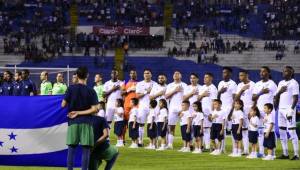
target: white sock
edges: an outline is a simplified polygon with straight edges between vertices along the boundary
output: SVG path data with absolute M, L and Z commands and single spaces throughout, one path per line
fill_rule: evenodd
M 247 154 L 249 153 L 249 141 L 248 134 L 248 130 L 245 130 L 243 131 L 242 132 L 243 139 L 241 140 L 243 141 L 244 153 Z
M 143 139 L 144 131 L 144 127 L 139 127 L 138 131 L 139 129 L 139 135 L 138 142 L 139 144 L 143 144 Z
M 174 137 L 170 132 L 168 135 L 168 144 L 169 146 L 173 146 L 173 143 Z
M 259 129 L 258 143 L 259 147 L 259 152 L 260 154 L 264 154 L 264 145 L 263 147 L 264 136 L 263 129 Z M 260 132 L 261 131 L 263 132 Z
M 287 156 L 288 154 L 288 146 L 287 131 L 285 130 L 279 129 L 280 139 L 282 147 L 283 155 Z
M 205 128 L 204 131 L 204 139 L 205 149 L 210 149 L 210 128 Z
M 242 154 L 242 150 L 241 149 L 237 149 L 237 154 L 241 155 Z
M 235 154 L 237 153 L 237 148 L 233 148 L 233 149 L 232 153 Z
M 289 130 L 289 133 L 291 137 L 293 147 L 294 151 L 294 155 L 299 157 L 299 148 L 298 137 L 296 131 L 297 130 Z

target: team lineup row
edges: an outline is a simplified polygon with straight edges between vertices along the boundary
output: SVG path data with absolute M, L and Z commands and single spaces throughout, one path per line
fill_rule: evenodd
M 231 156 L 239 156 L 242 154 L 241 147 L 243 144 L 243 154 L 249 154 L 248 158 L 255 158 L 264 155 L 264 146 L 269 149 L 268 154 L 264 159 L 271 160 L 274 158 L 275 139 L 274 128 L 274 124 L 278 123 L 281 143 L 283 150 L 283 154 L 278 158 L 289 159 L 287 145 L 288 141 L 287 132 L 289 133 L 294 149 L 294 155 L 293 160 L 299 159 L 298 138 L 296 132 L 296 105 L 298 100 L 299 90 L 299 84 L 293 78 L 294 71 L 292 67 L 286 66 L 283 71 L 283 80 L 279 82 L 278 87 L 270 78 L 270 69 L 267 67 L 262 67 L 260 71 L 261 81 L 255 83 L 249 79 L 247 71 L 243 70 L 239 72 L 240 83 L 238 85 L 231 79 L 232 69 L 228 67 L 223 67 L 223 80 L 219 82 L 218 87 L 212 84 L 213 76 L 210 72 L 204 75 L 204 83 L 202 86 L 198 84 L 199 79 L 197 74 L 191 72 L 190 79 L 190 86 L 181 81 L 181 75 L 180 71 L 175 71 L 173 77 L 173 82 L 167 85 L 166 82 L 166 76 L 162 74 L 158 76 L 158 83 L 152 81 L 151 69 L 144 69 L 144 81 L 136 82 L 136 73 L 134 70 L 130 71 L 130 80 L 126 82 L 118 80 L 118 71 L 112 70 L 111 75 L 111 79 L 102 85 L 101 78 L 99 74 L 95 76 L 95 84 L 94 89 L 98 96 L 100 110 L 98 115 L 104 117 L 110 124 L 114 119 L 115 125 L 115 133 L 118 137 L 117 146 L 123 146 L 127 125 L 129 126 L 129 134 L 133 141 L 131 147 L 143 146 L 144 126 L 147 125 L 148 136 L 151 140 L 150 145 L 146 148 L 153 149 L 157 148 L 156 139 L 159 135 L 162 139 L 161 145 L 157 150 L 163 150 L 167 148 L 173 148 L 173 143 L 175 127 L 179 120 L 181 126 L 182 138 L 184 142 L 184 146 L 181 151 L 188 152 L 190 151 L 188 146 L 192 140 L 193 135 L 197 144 L 194 153 L 201 153 L 202 149 L 202 144 L 205 150 L 211 149 L 211 142 L 213 141 L 214 154 L 220 154 L 225 149 L 224 129 L 231 129 L 233 136 L 233 151 Z M 275 122 L 275 110 L 278 110 L 278 122 Z M 249 140 L 253 146 L 251 154 L 249 153 Z M 258 153 L 256 156 L 256 134 L 258 143 Z M 259 115 L 258 120 L 254 119 L 255 115 Z

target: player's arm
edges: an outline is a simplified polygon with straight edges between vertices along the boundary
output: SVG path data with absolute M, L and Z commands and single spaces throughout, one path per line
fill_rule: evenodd
M 241 118 L 239 121 L 239 126 L 237 132 L 239 135 L 241 132 L 243 123 L 243 119 Z
M 157 99 L 156 98 L 161 96 L 165 94 L 165 90 L 163 90 L 155 94 L 148 96 L 150 97 L 150 101 L 151 100 Z M 150 94 L 151 94 L 151 93 L 150 92 Z
M 298 99 L 298 95 L 293 95 L 293 100 L 292 107 L 290 108 L 295 109 L 296 105 L 297 105 L 299 97 Z
M 70 118 L 74 118 L 81 115 L 88 115 L 93 114 L 98 112 L 98 110 L 97 105 L 92 105 L 90 108 L 82 111 L 73 111 L 68 114 L 69 119 Z
M 171 98 L 173 95 L 182 90 L 182 87 L 178 86 L 177 86 L 174 90 L 167 93 L 166 94 L 165 96 L 166 98 L 167 99 Z
M 271 123 L 270 126 L 265 135 L 265 137 L 269 137 L 269 135 L 271 131 L 272 127 L 273 129 L 274 123 Z
M 120 88 L 119 84 L 118 86 L 113 86 L 112 89 L 108 90 L 109 91 L 104 91 L 104 97 L 108 97 L 109 95 Z
M 97 140 L 97 144 L 101 144 L 102 143 L 108 138 L 109 134 L 109 128 L 105 128 L 104 130 L 103 128 L 103 135 Z
M 200 123 L 201 127 L 200 133 L 203 134 L 203 133 L 204 125 L 203 127 L 204 123 L 204 119 L 201 119 Z
M 191 130 L 191 127 L 192 117 L 189 117 L 187 123 L 187 130 L 186 130 L 188 134 Z
M 282 86 L 278 91 L 274 97 L 274 104 L 275 108 L 278 108 L 279 104 L 279 102 L 281 94 L 285 92 L 287 88 L 286 86 Z
M 223 119 L 222 126 L 222 128 L 220 132 L 220 135 L 223 135 L 224 134 L 225 120 L 226 119 Z

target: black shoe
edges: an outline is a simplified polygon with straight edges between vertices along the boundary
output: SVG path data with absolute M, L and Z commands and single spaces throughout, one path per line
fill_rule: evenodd
M 138 144 L 138 147 L 143 147 L 143 144 Z
M 248 156 L 250 154 L 246 153 L 242 153 L 242 156 Z
M 289 159 L 289 155 L 285 156 L 287 155 L 282 155 L 276 159 Z
M 296 155 L 292 158 L 290 159 L 292 160 L 299 160 L 299 156 L 296 156 Z
M 190 151 L 193 151 L 194 150 L 194 146 L 192 145 L 190 145 Z

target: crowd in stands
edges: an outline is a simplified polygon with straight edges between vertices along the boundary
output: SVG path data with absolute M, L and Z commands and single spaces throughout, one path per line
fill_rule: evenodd
M 95 23 L 100 24 L 110 25 L 117 26 L 124 25 L 129 26 L 127 25 L 140 26 L 161 26 L 163 19 L 163 1 L 154 1 L 154 3 L 149 3 L 148 1 L 140 0 L 135 1 L 125 0 L 120 1 L 80 1 L 79 13 L 80 17 L 82 17 L 86 19 L 87 24 Z
M 283 1 L 274 1 L 270 4 L 270 8 L 265 14 L 264 20 L 265 32 L 265 38 L 295 38 L 295 36 L 300 34 L 300 5 L 298 1 L 290 0 L 287 0 Z

